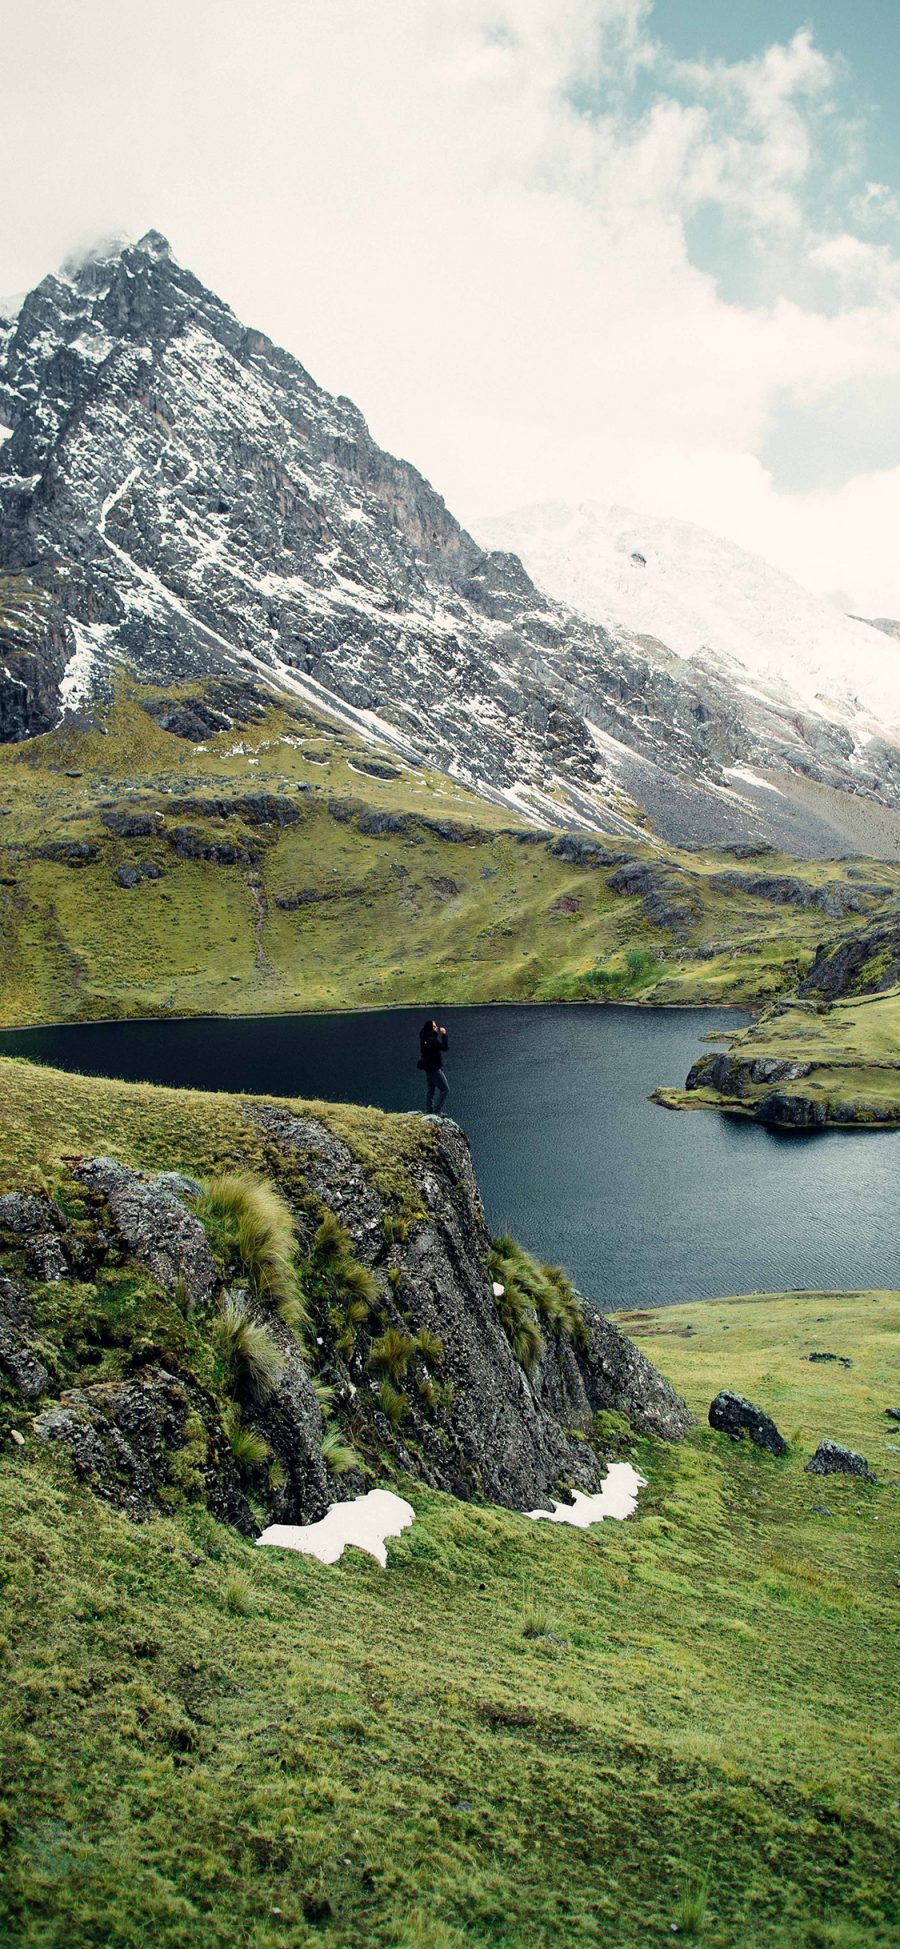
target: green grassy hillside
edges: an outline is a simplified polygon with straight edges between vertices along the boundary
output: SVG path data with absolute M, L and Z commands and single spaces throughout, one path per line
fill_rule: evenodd
M 890 1335 L 900 1321 L 897 1295 L 777 1297 L 672 1310 L 641 1341 L 701 1412 L 722 1380 L 773 1407 L 800 1448 L 782 1463 L 698 1428 L 683 1448 L 636 1447 L 650 1484 L 632 1521 L 581 1534 L 399 1484 L 417 1508 L 414 1528 L 389 1547 L 388 1573 L 352 1551 L 335 1567 L 253 1546 L 190 1512 L 136 1526 L 97 1503 L 29 1443 L 2 1458 L 4 1889 L 0 1925 L 11 1944 L 177 1949 L 241 1942 L 265 1949 L 320 1942 L 334 1949 L 549 1949 L 560 1944 L 632 1949 L 684 1935 L 727 1949 L 885 1949 L 896 1940 L 896 1659 L 890 1619 L 896 1572 L 896 1457 L 886 1452 L 883 1406 L 900 1392 Z M 825 1430 L 865 1448 L 884 1484 L 805 1476 L 805 1449 Z M 825 1337 L 855 1362 L 826 1376 L 802 1357 Z
M 900 1404 L 900 1294 L 824 1294 L 735 1299 L 624 1317 L 622 1324 L 692 1403 L 698 1423 L 681 1446 L 614 1435 L 648 1478 L 635 1518 L 582 1534 L 396 1480 L 417 1511 L 413 1528 L 389 1546 L 388 1572 L 352 1550 L 334 1567 L 254 1545 L 176 1493 L 167 1515 L 134 1523 L 77 1484 L 59 1450 L 36 1441 L 24 1401 L 0 1448 L 0 1823 L 3 1845 L 0 1940 L 32 1949 L 231 1949 L 291 1949 L 316 1942 L 330 1949 L 639 1949 L 677 1934 L 729 1949 L 885 1949 L 896 1940 L 896 1726 L 897 1430 L 883 1410 Z M 58 1188 L 68 1153 L 108 1148 L 135 1164 L 203 1170 L 260 1162 L 235 1099 L 83 1079 L 3 1061 L 0 1183 Z M 423 1139 L 421 1120 L 315 1105 L 403 1209 L 404 1156 Z M 792 1447 L 781 1461 L 711 1433 L 706 1406 L 721 1384 L 740 1389 L 773 1413 Z M 865 1452 L 879 1483 L 808 1477 L 803 1463 L 826 1433 Z M 834 1351 L 853 1365 L 809 1362 L 812 1351 Z
M 296 707 L 255 704 L 240 725 L 192 742 L 159 727 L 135 695 L 124 690 L 102 724 L 66 729 L 0 752 L 0 1018 L 6 1024 L 174 1012 L 256 1013 L 402 1003 L 440 994 L 445 1003 L 510 999 L 637 999 L 656 1002 L 758 1002 L 790 988 L 810 964 L 817 943 L 847 931 L 856 910 L 875 918 L 900 888 L 900 868 L 882 863 L 802 862 L 661 850 L 650 835 L 611 833 L 604 843 L 614 863 L 587 865 L 562 855 L 509 814 L 442 776 L 377 758 L 354 737 Z M 622 862 L 651 872 L 644 884 L 627 870 L 618 891 L 608 883 Z M 272 818 L 247 802 L 254 793 L 279 801 Z

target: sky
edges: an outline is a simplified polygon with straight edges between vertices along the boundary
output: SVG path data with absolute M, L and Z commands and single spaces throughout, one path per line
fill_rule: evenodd
M 535 0 L 254 0 L 33 0 L 6 13 L 0 151 L 0 291 L 20 291 L 104 235 L 161 229 L 177 255 L 242 316 L 294 352 L 322 384 L 357 401 L 379 442 L 416 463 L 476 534 L 480 517 L 537 502 L 598 500 L 700 523 L 759 553 L 857 613 L 900 617 L 900 69 L 899 0 Z

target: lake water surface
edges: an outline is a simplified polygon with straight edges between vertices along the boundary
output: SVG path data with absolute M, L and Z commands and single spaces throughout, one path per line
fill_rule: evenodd
M 744 1023 L 732 1010 L 641 1010 L 612 1007 L 496 1007 L 453 1009 L 443 1015 L 449 1035 L 447 1110 L 468 1133 L 490 1224 L 496 1232 L 507 1228 L 542 1259 L 566 1265 L 582 1290 L 608 1310 L 759 1290 L 900 1287 L 897 1215 L 900 1132 L 779 1133 L 710 1112 L 672 1113 L 646 1100 L 656 1084 L 681 1084 L 705 1033 Z M 403 1009 L 375 1013 L 101 1024 L 1 1033 L 0 1052 L 80 1071 L 181 1086 L 353 1100 L 396 1111 L 423 1108 L 417 1037 L 423 1011 Z

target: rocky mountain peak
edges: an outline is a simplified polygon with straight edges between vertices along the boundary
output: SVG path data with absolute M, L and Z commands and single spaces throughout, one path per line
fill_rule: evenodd
M 305 701 L 414 763 L 426 760 L 545 824 L 632 829 L 637 806 L 672 839 L 776 837 L 797 849 L 845 850 L 790 799 L 791 777 L 898 803 L 900 758 L 895 748 L 789 693 L 748 693 L 714 657 L 682 664 L 660 644 L 592 624 L 536 589 L 515 553 L 478 547 L 416 468 L 377 447 L 356 405 L 321 389 L 294 356 L 248 326 L 174 258 L 161 233 L 151 229 L 135 244 L 104 245 L 34 288 L 0 340 L 0 571 L 13 595 L 0 609 L 0 739 L 47 731 L 63 713 L 108 694 L 123 665 L 144 682 L 167 683 L 238 672 Z M 787 781 L 777 792 L 747 784 L 761 765 Z

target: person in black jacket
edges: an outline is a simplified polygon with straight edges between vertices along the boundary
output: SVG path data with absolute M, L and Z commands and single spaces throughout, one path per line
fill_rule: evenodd
M 420 1034 L 420 1058 L 418 1067 L 426 1073 L 426 1114 L 441 1114 L 449 1087 L 442 1065 L 442 1054 L 448 1047 L 447 1029 L 438 1026 L 436 1020 L 425 1021 Z

